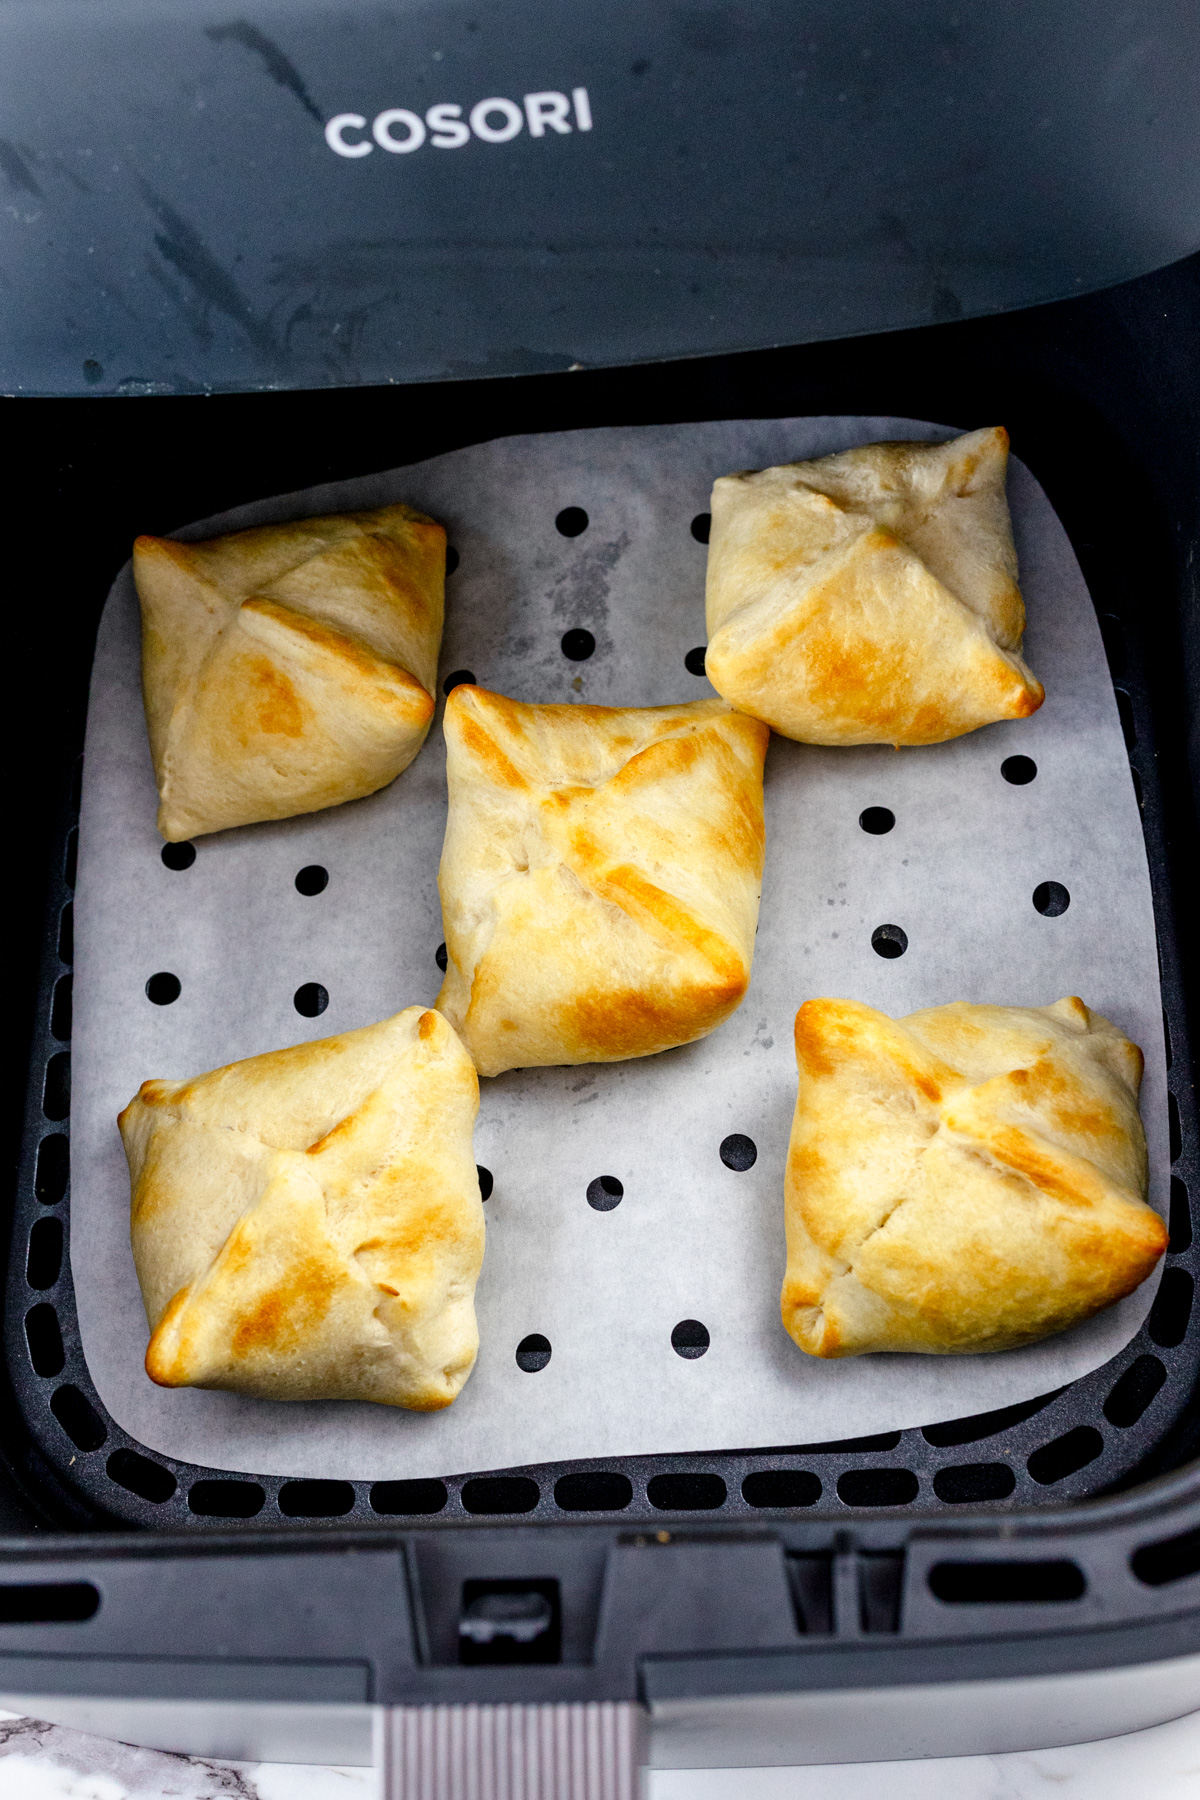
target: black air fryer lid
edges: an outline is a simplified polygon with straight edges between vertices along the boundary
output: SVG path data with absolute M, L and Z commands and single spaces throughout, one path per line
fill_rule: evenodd
M 182 392 L 400 382 L 605 365 L 840 337 L 1012 309 L 1117 283 L 1185 255 L 1200 243 L 1200 10 L 1186 0 L 847 1 L 835 7 L 806 0 L 613 0 L 601 7 L 570 0 L 253 0 L 245 14 L 209 0 L 27 0 L 4 9 L 2 59 L 9 87 L 1 133 L 4 391 L 45 394 Z

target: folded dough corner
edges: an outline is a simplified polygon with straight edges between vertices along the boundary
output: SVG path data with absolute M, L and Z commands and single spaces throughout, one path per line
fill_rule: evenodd
M 416 757 L 432 720 L 444 605 L 445 532 L 439 524 L 399 503 L 379 509 L 256 528 L 195 544 L 142 536 L 134 546 L 133 571 L 142 611 L 143 694 L 160 802 L 158 828 L 169 841 L 326 808 L 375 792 L 392 781 Z
M 450 806 L 439 876 L 448 964 L 437 1005 L 458 1029 L 481 1074 L 492 1076 L 510 1068 L 624 1059 L 650 1054 L 705 1036 L 740 1005 L 750 979 L 763 867 L 763 765 L 769 734 L 764 726 L 718 700 L 649 708 L 523 704 L 469 685 L 453 689 L 444 714 Z
M 1138 1109 L 1143 1054 L 1114 1026 L 1075 997 L 1041 1009 L 953 1003 L 894 1020 L 868 1006 L 847 1000 L 813 999 L 800 1008 L 794 1029 L 800 1082 L 787 1162 L 785 1208 L 788 1260 L 781 1301 L 784 1326 L 801 1348 L 820 1357 L 839 1357 L 875 1351 L 967 1353 L 1012 1349 L 1066 1329 L 1130 1293 L 1152 1272 L 1167 1246 L 1167 1228 L 1147 1203 L 1147 1149 Z
M 221 1388 L 267 1399 L 360 1399 L 428 1411 L 450 1405 L 470 1374 L 479 1347 L 473 1297 L 484 1251 L 484 1218 L 472 1142 L 478 1099 L 477 1074 L 451 1026 L 434 1010 L 414 1006 L 381 1023 L 346 1034 L 261 1055 L 182 1082 L 146 1081 L 119 1121 L 131 1173 L 133 1254 L 152 1332 L 146 1370 L 159 1385 Z
M 941 443 L 876 443 L 814 460 L 719 478 L 714 485 L 706 593 L 708 679 L 730 703 L 798 741 L 832 745 L 939 743 L 998 720 L 1028 717 L 1041 705 L 1045 692 L 1020 658 L 1024 614 L 1006 495 L 1007 433 L 995 427 Z

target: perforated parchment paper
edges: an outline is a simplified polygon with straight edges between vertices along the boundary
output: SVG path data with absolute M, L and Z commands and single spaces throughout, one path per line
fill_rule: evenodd
M 356 1028 L 437 995 L 442 932 L 435 879 L 446 810 L 440 713 L 420 758 L 383 794 L 320 814 L 203 837 L 188 871 L 164 868 L 140 693 L 138 609 L 128 569 L 116 581 L 100 630 L 88 725 L 77 898 L 71 1252 L 84 1351 L 100 1395 L 118 1423 L 148 1447 L 181 1460 L 246 1472 L 366 1479 L 452 1473 L 552 1460 L 813 1442 L 906 1427 L 1004 1406 L 1067 1383 L 1116 1354 L 1146 1316 L 1155 1282 L 1080 1328 L 1023 1351 L 960 1358 L 883 1355 L 826 1363 L 802 1355 L 780 1326 L 783 1169 L 796 1088 L 791 1023 L 805 997 L 850 996 L 896 1014 L 956 999 L 1039 1006 L 1076 992 L 1143 1046 L 1153 1203 L 1164 1211 L 1168 1182 L 1165 1063 L 1150 888 L 1135 796 L 1096 619 L 1066 535 L 1030 473 L 1014 462 L 1009 489 L 1029 619 L 1026 654 L 1048 697 L 1033 720 L 993 726 L 938 748 L 819 749 L 774 738 L 767 763 L 767 855 L 753 983 L 741 1010 L 709 1039 L 650 1059 L 513 1073 L 483 1082 L 476 1159 L 495 1174 L 478 1304 L 482 1350 L 459 1401 L 437 1415 L 352 1403 L 273 1404 L 215 1392 L 156 1389 L 142 1370 L 148 1333 L 128 1243 L 129 1180 L 114 1119 L 146 1077 L 180 1078 L 286 1044 Z M 403 499 L 444 521 L 461 561 L 449 581 L 441 674 L 468 668 L 482 684 L 524 700 L 650 705 L 710 695 L 683 659 L 704 637 L 705 550 L 689 531 L 717 476 L 893 437 L 945 438 L 943 428 L 890 418 L 823 418 L 587 431 L 495 441 L 387 473 L 250 505 L 181 532 L 187 537 Z M 688 1318 L 709 1328 L 709 1352 L 686 1361 L 671 1349 L 672 1327 Z M 717 1149 L 735 1131 L 754 1140 L 758 1160 L 745 1172 L 725 1168 Z M 548 1366 L 528 1374 L 514 1360 L 517 1344 L 536 1331 L 553 1346 Z M 598 1175 L 619 1177 L 625 1196 L 613 1211 L 593 1211 L 585 1190 Z M 315 1020 L 297 1014 L 292 995 L 308 981 L 328 989 L 329 1008 Z M 1047 879 L 1070 891 L 1065 914 L 1040 916 L 1031 895 Z M 888 962 L 871 949 L 873 929 L 900 924 L 908 952 Z M 1017 751 L 1036 760 L 1037 779 L 1018 787 L 1001 778 L 1001 761 Z M 183 983 L 174 1005 L 151 1005 L 144 984 L 163 970 Z M 595 655 L 571 663 L 559 643 L 572 626 L 594 633 Z M 310 863 L 329 870 L 325 892 L 306 899 L 293 880 Z M 895 829 L 872 837 L 857 822 L 868 805 L 892 810 Z M 554 525 L 567 505 L 586 509 L 588 529 L 569 540 Z

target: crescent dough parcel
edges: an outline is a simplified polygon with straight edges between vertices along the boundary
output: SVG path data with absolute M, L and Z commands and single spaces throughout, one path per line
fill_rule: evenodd
M 707 675 L 726 700 L 794 740 L 831 745 L 938 743 L 994 721 L 1027 717 L 1043 703 L 1044 691 L 1020 658 L 1024 614 L 1006 497 L 1007 433 L 993 428 L 941 443 L 879 443 L 819 459 L 718 479 L 714 486 L 707 581 Z
M 457 1028 L 482 1075 L 517 1067 L 624 1059 L 654 1053 L 707 1035 L 737 1008 L 749 983 L 763 863 L 763 765 L 769 732 L 718 700 L 646 709 L 524 704 L 464 684 L 452 690 L 445 713 L 450 809 L 439 875 L 449 965 L 437 1004 Z
M 196 544 L 142 536 L 134 546 L 133 571 L 142 611 L 143 694 L 160 802 L 158 829 L 171 842 L 234 826 L 293 816 L 368 795 L 389 784 L 416 756 L 432 720 L 444 601 L 445 534 L 441 525 L 399 504 L 378 509 L 249 530 Z
M 484 1251 L 484 1219 L 472 1143 L 479 1088 L 474 1068 L 450 1026 L 435 1011 L 414 1007 L 365 1029 L 255 1057 L 184 1082 L 147 1081 L 119 1119 L 132 1178 L 132 1250 L 152 1332 L 146 1370 L 158 1385 L 221 1388 L 272 1400 L 360 1399 L 422 1410 L 442 1409 L 455 1399 L 473 1368 L 478 1345 L 473 1295 Z
M 781 1301 L 784 1326 L 802 1350 L 827 1358 L 881 1350 L 962 1354 L 1013 1348 L 1066 1329 L 1133 1291 L 1150 1274 L 1167 1246 L 1163 1221 L 1146 1205 L 1147 1155 L 1137 1101 L 1144 1060 L 1138 1047 L 1076 997 L 1040 1009 L 954 1003 L 893 1020 L 867 1006 L 836 999 L 811 1000 L 800 1008 L 794 1028 L 800 1083 L 788 1157 L 785 1197 L 788 1260 Z

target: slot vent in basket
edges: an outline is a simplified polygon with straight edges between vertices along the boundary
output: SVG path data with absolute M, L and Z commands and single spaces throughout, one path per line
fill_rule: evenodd
M 929 1571 L 928 1582 L 931 1591 L 938 1600 L 949 1605 L 1035 1605 L 1064 1603 L 1081 1599 L 1086 1591 L 1086 1581 L 1082 1570 L 1072 1561 L 1061 1559 L 989 1561 L 939 1562 Z
M 0 1625 L 79 1623 L 92 1618 L 100 1607 L 100 1593 L 93 1584 L 82 1582 L 59 1582 L 40 1584 L 0 1584 Z
M 156 1505 L 162 1505 L 173 1497 L 178 1485 L 175 1476 L 161 1464 L 123 1446 L 113 1452 L 107 1460 L 106 1470 L 110 1478 L 128 1491 Z
M 187 1495 L 189 1511 L 200 1517 L 225 1520 L 257 1518 L 265 1503 L 266 1496 L 262 1486 L 255 1482 L 233 1479 L 202 1479 L 191 1484 Z
M 308 1479 L 285 1482 L 279 1491 L 278 1502 L 280 1511 L 288 1517 L 301 1519 L 342 1517 L 353 1510 L 356 1496 L 353 1484 L 343 1481 Z
M 1184 1534 L 1141 1547 L 1131 1557 L 1131 1566 L 1134 1574 L 1141 1583 L 1151 1586 L 1161 1586 L 1170 1584 L 1200 1572 L 1200 1530 L 1193 1530 Z

